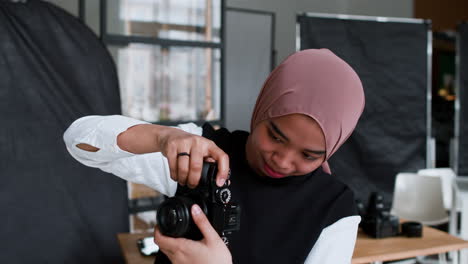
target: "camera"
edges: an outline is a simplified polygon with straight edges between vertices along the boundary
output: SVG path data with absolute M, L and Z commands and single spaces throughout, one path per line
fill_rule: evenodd
M 218 187 L 216 184 L 217 164 L 210 162 L 205 162 L 203 165 L 201 176 L 198 186 L 193 189 L 179 185 L 175 196 L 167 199 L 160 205 L 157 211 L 157 220 L 161 233 L 167 236 L 176 237 L 183 237 L 194 240 L 199 240 L 203 238 L 201 233 L 191 217 L 191 208 L 193 204 L 197 204 L 207 216 L 213 227 L 227 244 L 227 235 L 240 229 L 240 206 L 235 203 L 231 203 L 231 192 L 229 188 L 230 181 L 228 179 L 222 187 Z
M 391 215 L 389 209 L 385 208 L 383 196 L 378 193 L 374 192 L 370 194 L 367 210 L 365 210 L 363 204 L 357 201 L 358 210 L 362 218 L 361 227 L 366 234 L 375 238 L 382 238 L 395 236 L 399 235 L 399 219 L 396 215 Z

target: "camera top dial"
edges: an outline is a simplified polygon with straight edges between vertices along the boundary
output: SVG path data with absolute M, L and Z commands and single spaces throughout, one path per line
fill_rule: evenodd
M 215 198 L 217 202 L 224 204 L 228 204 L 230 202 L 231 198 L 231 192 L 228 188 L 224 187 L 225 188 L 220 188 L 216 190 Z

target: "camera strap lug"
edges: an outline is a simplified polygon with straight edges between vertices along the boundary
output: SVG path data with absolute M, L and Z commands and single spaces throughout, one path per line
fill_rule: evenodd
M 226 237 L 224 233 L 222 233 L 221 236 L 221 238 L 226 246 L 229 246 L 229 241 L 227 237 Z

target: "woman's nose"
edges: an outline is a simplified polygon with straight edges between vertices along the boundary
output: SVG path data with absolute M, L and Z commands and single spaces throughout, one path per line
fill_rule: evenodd
M 291 170 L 293 163 L 293 153 L 290 151 L 283 151 L 279 152 L 275 152 L 273 155 L 272 159 L 274 163 L 277 167 L 277 169 L 281 169 L 282 171 L 283 172 Z

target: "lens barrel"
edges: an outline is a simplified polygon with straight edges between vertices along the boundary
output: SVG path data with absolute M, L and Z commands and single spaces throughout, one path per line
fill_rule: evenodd
M 192 200 L 185 197 L 172 197 L 163 202 L 160 206 L 157 212 L 157 220 L 161 233 L 167 236 L 176 237 L 182 237 L 189 232 L 190 226 L 192 221 L 190 214 L 190 208 L 194 203 Z

